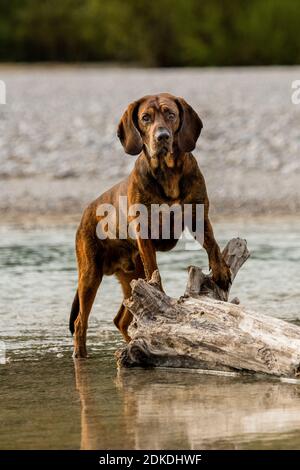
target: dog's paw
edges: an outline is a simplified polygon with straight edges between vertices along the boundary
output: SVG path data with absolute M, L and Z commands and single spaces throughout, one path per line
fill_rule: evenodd
M 161 282 L 157 284 L 156 285 L 157 289 L 161 291 L 161 292 L 165 294 L 165 291 L 162 285 L 162 282 Z
M 74 349 L 74 350 L 72 355 L 73 359 L 83 359 L 87 358 L 87 352 L 85 348 L 78 348 Z
M 213 280 L 223 291 L 227 292 L 229 289 L 231 285 L 231 273 L 230 269 L 224 261 L 224 264 L 221 269 L 220 269 L 216 272 L 213 273 Z

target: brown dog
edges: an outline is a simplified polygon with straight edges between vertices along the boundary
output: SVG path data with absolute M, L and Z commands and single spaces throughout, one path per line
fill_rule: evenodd
M 142 278 L 150 279 L 152 274 L 157 269 L 156 251 L 167 251 L 173 248 L 179 240 L 171 236 L 169 239 L 154 239 L 142 237 L 119 239 L 98 239 L 96 231 L 101 216 L 97 215 L 97 208 L 102 204 L 111 204 L 118 209 L 120 196 L 127 196 L 128 206 L 138 203 L 150 208 L 151 204 L 193 204 L 204 204 L 204 239 L 203 246 L 207 252 L 214 281 L 225 290 L 230 282 L 230 271 L 222 257 L 208 217 L 209 205 L 204 178 L 194 157 L 190 152 L 194 149 L 202 128 L 202 122 L 194 110 L 182 99 L 166 93 L 153 96 L 146 96 L 129 105 L 118 126 L 118 136 L 126 152 L 132 155 L 139 155 L 134 168 L 128 177 L 102 195 L 88 206 L 83 215 L 76 237 L 76 249 L 79 275 L 78 288 L 72 307 L 70 319 L 70 329 L 74 336 L 74 357 L 86 357 L 86 336 L 89 314 L 103 275 L 115 274 L 121 284 L 125 300 L 131 295 L 130 283 L 133 279 Z M 122 333 L 126 341 L 130 341 L 127 329 L 133 317 L 127 308 L 122 304 L 114 320 L 115 325 Z M 115 228 L 119 229 L 119 220 L 117 216 Z

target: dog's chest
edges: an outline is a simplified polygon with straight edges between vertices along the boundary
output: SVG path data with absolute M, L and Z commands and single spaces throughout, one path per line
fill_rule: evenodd
M 179 174 L 170 174 L 163 182 L 163 186 L 164 192 L 168 198 L 170 198 L 173 200 L 178 199 L 180 195 L 180 183 L 181 175 Z
M 170 170 L 168 171 L 158 171 L 156 175 L 156 181 L 162 191 L 160 191 L 162 194 L 162 199 L 166 199 L 166 201 L 160 201 L 163 202 L 168 202 L 168 200 L 178 200 L 180 197 L 180 187 L 181 183 L 182 175 L 179 171 L 174 171 Z

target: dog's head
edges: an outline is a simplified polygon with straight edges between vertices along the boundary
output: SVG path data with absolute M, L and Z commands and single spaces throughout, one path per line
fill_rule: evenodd
M 190 152 L 194 149 L 202 128 L 202 123 L 198 115 L 193 109 L 184 99 L 166 93 L 162 93 L 157 95 L 146 96 L 130 104 L 121 119 L 118 128 L 118 136 L 127 154 L 135 155 L 139 154 L 144 147 L 147 154 L 150 158 L 154 166 L 158 165 L 159 159 L 165 158 L 168 166 L 173 166 L 174 159 L 168 159 L 168 155 Z

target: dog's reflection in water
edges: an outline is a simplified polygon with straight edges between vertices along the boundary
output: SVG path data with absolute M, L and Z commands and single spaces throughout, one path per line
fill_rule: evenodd
M 213 449 L 217 448 L 234 449 L 255 447 L 260 448 L 280 447 L 280 442 L 289 437 L 290 448 L 296 447 L 299 440 L 300 385 L 287 384 L 276 381 L 202 375 L 196 372 L 173 370 L 119 370 L 115 378 L 104 379 L 98 374 L 99 369 L 89 361 L 75 359 L 76 384 L 81 403 L 81 449 Z

